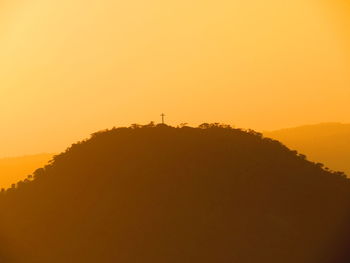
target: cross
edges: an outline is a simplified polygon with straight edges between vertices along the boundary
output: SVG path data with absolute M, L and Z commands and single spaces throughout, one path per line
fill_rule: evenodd
M 163 112 L 160 116 L 162 117 L 162 124 L 164 124 L 165 123 L 164 118 L 166 116 Z

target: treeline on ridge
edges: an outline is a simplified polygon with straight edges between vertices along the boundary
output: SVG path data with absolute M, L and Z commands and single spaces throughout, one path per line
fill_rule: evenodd
M 331 171 L 321 164 L 308 161 L 305 156 L 289 149 L 277 141 L 267 138 L 252 130 L 245 131 L 220 124 L 203 124 L 196 128 L 189 127 L 184 124 L 176 128 L 162 124 L 134 125 L 127 128 L 115 128 L 95 133 L 87 140 L 74 144 L 63 153 L 54 157 L 50 164 L 35 171 L 31 177 L 2 192 L 0 196 L 0 239 L 1 247 L 0 256 L 8 262 L 20 263 L 63 262 L 120 262 L 124 263 L 145 262 L 159 263 L 168 262 L 227 262 L 250 263 L 254 262 L 285 263 L 338 263 L 347 258 L 346 252 L 350 201 L 350 184 L 344 173 Z

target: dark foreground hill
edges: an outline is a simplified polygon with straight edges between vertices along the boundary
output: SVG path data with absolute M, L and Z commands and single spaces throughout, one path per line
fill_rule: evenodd
M 35 172 L 33 177 L 0 195 L 0 245 L 1 262 L 35 263 L 91 263 L 210 263 L 338 263 L 345 248 L 349 215 L 350 191 L 349 183 L 343 174 L 322 170 L 321 165 L 307 161 L 303 156 L 291 151 L 276 141 L 264 138 L 260 134 L 214 125 L 203 125 L 199 128 L 174 128 L 162 125 L 155 127 L 151 125 L 144 127 L 120 128 L 94 134 L 91 139 L 74 145 L 64 153 L 55 157 L 51 164 Z

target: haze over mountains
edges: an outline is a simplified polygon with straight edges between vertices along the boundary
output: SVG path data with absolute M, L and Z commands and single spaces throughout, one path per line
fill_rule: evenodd
M 290 150 L 280 143 L 253 131 L 244 131 L 226 126 L 205 124 L 197 128 L 186 127 L 178 128 L 151 125 L 114 129 L 96 133 L 88 140 L 74 144 L 66 152 L 54 157 L 54 161 L 36 172 L 30 177 L 0 195 L 0 257 L 0 262 L 27 263 L 60 263 L 64 262 L 105 263 L 115 262 L 128 263 L 176 263 L 180 262 L 203 263 L 253 263 L 257 262 L 280 263 L 344 263 L 339 258 L 348 247 L 346 242 L 350 203 L 350 184 L 344 174 L 326 171 L 318 164 L 307 161 L 304 156 Z
M 118 1 L 114 0 L 0 0 L 0 118 L 2 124 L 0 142 L 0 263 L 350 263 L 350 125 L 334 123 L 306 126 L 275 131 L 280 128 L 320 122 L 327 120 L 350 123 L 350 0 L 253 0 L 249 1 L 157 0 Z M 163 123 L 125 126 L 134 122 L 147 123 L 151 118 Z M 52 154 L 1 159 L 6 156 L 22 156 L 34 153 L 56 153 Z M 121 127 L 92 133 L 110 125 Z M 222 123 L 251 129 L 238 129 Z
M 350 124 L 332 123 L 321 123 L 323 124 L 307 125 L 294 128 L 283 129 L 275 131 L 265 132 L 264 135 L 280 141 L 289 147 L 307 155 L 310 160 L 323 163 L 332 170 L 336 170 L 343 171 L 350 175 Z
M 263 132 L 265 136 L 278 140 L 290 148 L 296 150 L 301 153 L 306 155 L 308 159 L 325 164 L 325 166 L 337 171 L 343 171 L 350 176 L 350 124 L 332 123 L 320 123 L 322 124 L 300 126 L 293 128 L 288 128 L 272 131 Z M 0 188 L 8 188 L 12 184 L 24 179 L 36 169 L 45 165 L 50 161 L 55 154 L 37 154 L 33 155 L 29 155 L 16 157 L 0 158 Z

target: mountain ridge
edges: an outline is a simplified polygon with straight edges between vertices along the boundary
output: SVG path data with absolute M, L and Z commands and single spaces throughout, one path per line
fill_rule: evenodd
M 12 157 L 6 157 L 0 158 L 0 187 L 5 189 L 11 187 L 12 184 L 16 184 L 19 181 L 25 179 L 28 175 L 33 173 L 38 167 L 41 167 L 48 163 L 52 158 L 55 154 L 47 153 L 43 153 L 41 154 L 37 154 L 27 155 Z
M 339 173 L 324 170 L 320 165 L 306 160 L 305 156 L 289 149 L 277 141 L 267 138 L 254 131 L 245 131 L 218 124 L 203 124 L 197 128 L 187 127 L 176 128 L 165 125 L 151 125 L 104 130 L 92 135 L 90 139 L 74 144 L 63 153 L 55 156 L 50 164 L 34 172 L 33 177 L 0 194 L 0 207 L 3 214 L 0 220 L 0 236 L 3 258 L 10 258 L 14 263 L 49 262 L 120 262 L 124 263 L 145 262 L 239 262 L 332 263 L 343 243 L 343 233 L 349 217 L 349 180 Z
M 289 148 L 297 150 L 307 155 L 312 161 L 324 163 L 325 165 L 334 170 L 338 170 L 346 172 L 346 174 L 350 175 L 350 124 L 338 123 L 320 123 L 322 124 L 306 125 L 297 127 L 264 132 L 265 136 L 273 138 L 280 141 L 288 146 Z

